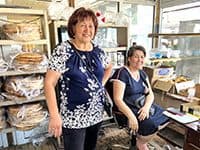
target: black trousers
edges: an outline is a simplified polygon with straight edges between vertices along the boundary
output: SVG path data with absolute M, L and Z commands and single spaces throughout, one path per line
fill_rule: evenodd
M 64 146 L 64 150 L 95 150 L 97 141 L 98 134 L 101 126 L 101 123 L 98 123 L 98 124 L 85 128 L 77 129 L 73 129 L 63 128 L 63 136 Z

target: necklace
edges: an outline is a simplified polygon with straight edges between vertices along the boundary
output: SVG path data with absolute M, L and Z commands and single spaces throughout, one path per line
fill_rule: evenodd
M 79 44 L 74 40 L 69 41 L 75 46 L 75 48 L 81 51 L 90 51 L 94 48 L 93 47 L 91 43 L 85 43 L 87 44 L 83 43 L 79 43 Z

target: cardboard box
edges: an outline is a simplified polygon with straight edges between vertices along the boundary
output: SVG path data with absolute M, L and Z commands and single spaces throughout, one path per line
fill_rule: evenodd
M 170 93 L 177 94 L 188 97 L 192 97 L 195 96 L 195 84 L 193 80 L 177 83 L 175 83 L 170 79 L 164 78 L 162 79 L 157 79 L 154 84 L 153 87 L 155 89 L 156 89 L 166 92 Z
M 181 110 L 184 112 L 190 113 L 199 118 L 200 118 L 200 101 L 193 101 L 193 102 L 181 104 L 180 109 Z
M 19 145 L 29 143 L 31 142 L 31 136 L 34 131 L 33 128 L 32 130 L 24 131 L 17 130 L 12 132 L 13 140 L 13 145 Z
M 156 80 L 160 78 L 164 78 L 172 76 L 174 72 L 174 68 L 172 67 L 164 66 L 156 68 L 154 67 L 148 66 L 144 66 L 143 69 L 147 74 L 149 78 L 151 84 L 153 85 Z
M 174 83 L 170 80 L 164 79 L 159 79 L 156 81 L 155 82 L 153 86 L 154 89 L 156 89 L 167 92 L 171 91 L 171 93 L 174 93 L 175 91 L 176 90 L 172 87 L 174 87 Z
M 12 132 L 13 140 L 13 145 L 19 145 L 23 144 L 30 143 L 32 142 L 34 138 L 41 136 L 44 136 L 48 131 L 48 120 L 45 120 L 45 121 L 41 123 L 41 124 L 34 128 L 33 129 L 24 131 L 20 130 L 16 130 Z
M 199 98 L 200 98 L 200 84 L 196 84 L 195 87 L 195 96 Z
M 177 93 L 179 93 L 179 91 L 186 89 L 192 88 L 196 86 L 195 85 L 194 80 L 190 80 L 190 81 L 181 82 L 179 83 L 175 83 L 175 88 L 176 86 Z

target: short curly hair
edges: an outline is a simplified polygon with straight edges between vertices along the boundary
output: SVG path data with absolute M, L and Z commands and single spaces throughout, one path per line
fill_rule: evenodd
M 74 34 L 75 35 L 73 27 L 80 21 L 83 21 L 84 19 L 89 17 L 90 18 L 91 18 L 94 24 L 95 29 L 94 38 L 97 32 L 98 25 L 98 21 L 96 16 L 94 12 L 90 9 L 87 9 L 83 7 L 79 7 L 81 8 L 76 9 L 70 17 L 68 23 L 67 27 L 68 29 L 68 34 L 70 38 L 74 38 Z

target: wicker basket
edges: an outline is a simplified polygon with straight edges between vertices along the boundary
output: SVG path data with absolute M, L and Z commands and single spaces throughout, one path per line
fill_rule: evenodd
M 32 24 L 28 23 L 26 24 L 7 24 L 3 25 L 3 31 L 6 35 L 7 36 L 6 38 L 11 40 L 20 41 L 30 41 L 37 40 L 41 39 L 40 26 L 36 24 Z

